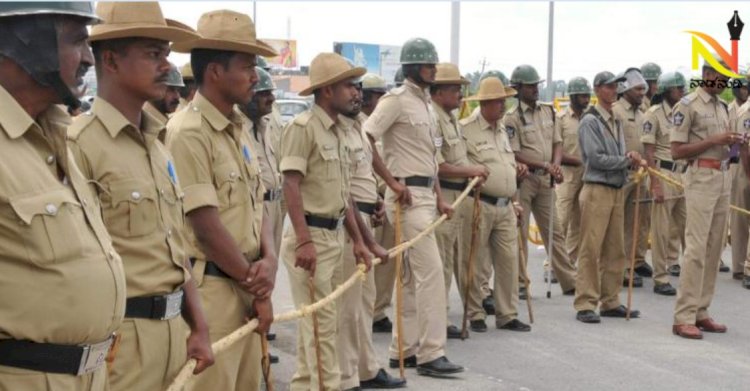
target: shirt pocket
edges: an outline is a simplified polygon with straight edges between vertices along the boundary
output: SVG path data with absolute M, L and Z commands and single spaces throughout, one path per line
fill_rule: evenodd
M 489 143 L 484 143 L 476 146 L 477 153 L 481 158 L 482 162 L 485 163 L 491 162 L 497 160 L 499 157 L 499 152 L 495 147 L 495 146 Z
M 80 237 L 87 228 L 85 224 L 85 218 L 81 205 L 69 189 L 57 189 L 39 194 L 14 197 L 9 202 L 11 207 L 19 219 L 19 235 L 22 239 L 29 259 L 34 263 L 41 265 L 59 263 L 79 257 L 83 252 L 84 247 Z
M 248 186 L 241 174 L 238 166 L 231 162 L 227 162 L 216 166 L 214 170 L 215 179 L 216 183 L 217 195 L 220 205 L 225 206 L 232 206 L 247 202 L 249 195 L 249 191 Z
M 461 140 L 458 136 L 453 138 L 445 138 L 443 146 L 441 151 L 446 161 L 455 162 L 458 158 L 459 151 Z
M 342 163 L 336 146 L 331 144 L 327 144 L 320 146 L 319 150 L 324 166 L 325 178 L 330 181 L 341 179 L 341 169 Z
M 120 237 L 136 237 L 151 234 L 156 230 L 159 217 L 158 200 L 154 184 L 149 180 L 138 178 L 127 178 L 113 181 L 109 183 L 109 204 L 103 199 L 103 217 L 109 231 Z
M 363 148 L 350 149 L 349 153 L 350 157 L 351 173 L 354 174 L 363 166 L 361 165 L 367 164 L 366 160 L 367 156 Z

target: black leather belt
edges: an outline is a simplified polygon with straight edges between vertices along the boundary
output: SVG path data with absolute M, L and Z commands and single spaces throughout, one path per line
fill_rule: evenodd
M 215 263 L 210 261 L 206 261 L 205 264 L 204 275 L 209 275 L 211 276 L 232 279 L 229 275 L 220 269 Z M 196 262 L 196 259 L 191 257 L 190 260 L 192 266 L 194 266 Z
M 333 218 L 329 218 L 311 215 L 305 215 L 305 219 L 308 226 L 327 229 L 333 231 L 337 230 L 341 227 L 343 222 L 343 218 L 339 218 L 337 219 Z
M 607 183 L 599 182 L 588 181 L 584 181 L 585 184 L 599 185 L 615 189 L 620 189 L 624 186 L 621 185 L 619 186 Z
M 443 180 L 439 180 L 441 188 L 453 190 L 462 191 L 464 190 L 467 184 L 466 182 L 456 183 Z
M 403 178 L 404 182 L 403 182 L 406 186 L 423 187 L 429 188 L 433 187 L 435 181 L 434 177 L 413 176 L 409 177 Z
M 95 371 L 103 366 L 108 353 L 112 345 L 113 336 L 97 344 L 83 345 L 64 345 L 48 343 L 36 343 L 31 341 L 10 339 L 0 340 L 0 365 L 43 372 L 76 375 L 81 375 Z
M 264 193 L 264 201 L 275 201 L 281 199 L 282 191 L 282 189 L 271 189 L 273 190 L 269 190 Z
M 480 200 L 486 203 L 496 206 L 503 207 L 508 205 L 511 201 L 511 199 L 507 197 L 496 197 L 480 193 Z
M 659 163 L 659 168 L 674 172 L 679 171 L 680 173 L 684 173 L 687 169 L 687 165 L 680 165 L 672 161 L 660 160 Z M 680 170 L 676 169 L 680 168 Z
M 181 310 L 183 302 L 184 296 L 182 289 L 166 295 L 136 297 L 127 299 L 125 318 L 132 318 L 153 319 L 164 320 L 171 319 L 181 314 Z
M 357 202 L 356 201 L 356 205 L 359 211 L 369 215 L 371 216 L 374 215 L 377 208 L 377 206 L 375 203 Z

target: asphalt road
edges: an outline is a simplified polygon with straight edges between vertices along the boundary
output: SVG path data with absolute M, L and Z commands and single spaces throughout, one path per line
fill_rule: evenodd
M 750 292 L 730 277 L 732 273 L 719 273 L 715 298 L 710 311 L 715 320 L 726 324 L 730 328 L 727 334 L 704 334 L 704 339 L 699 341 L 686 340 L 672 335 L 671 330 L 674 298 L 652 294 L 653 280 L 644 278 L 644 287 L 635 289 L 632 307 L 641 310 L 641 318 L 629 321 L 605 318 L 597 325 L 583 324 L 575 320 L 572 297 L 561 295 L 559 286 L 554 285 L 552 299 L 544 297 L 546 290 L 543 280 L 542 263 L 545 258 L 544 250 L 532 245 L 530 249 L 530 268 L 535 321 L 529 334 L 494 329 L 494 317 L 488 317 L 488 333 L 472 333 L 466 341 L 448 340 L 447 353 L 450 360 L 466 367 L 466 371 L 454 379 L 440 380 L 417 375 L 414 369 L 407 369 L 408 389 L 437 391 L 444 390 L 652 390 L 750 390 L 750 307 L 748 303 Z M 273 325 L 273 330 L 279 336 L 271 345 L 272 352 L 280 356 L 281 363 L 272 366 L 276 390 L 286 390 L 294 370 L 295 356 L 296 322 Z M 293 309 L 285 266 L 280 266 L 274 300 L 276 313 Z M 374 340 L 381 365 L 387 365 L 390 334 L 375 334 Z M 461 317 L 460 299 L 453 283 L 450 317 L 454 323 L 460 325 Z M 525 302 L 521 301 L 519 311 L 521 320 L 528 321 Z M 724 252 L 724 261 L 732 259 L 728 250 Z M 627 293 L 624 288 L 620 297 L 625 304 Z M 678 278 L 671 276 L 673 286 L 678 286 Z M 399 370 L 389 370 L 391 374 L 397 375 Z

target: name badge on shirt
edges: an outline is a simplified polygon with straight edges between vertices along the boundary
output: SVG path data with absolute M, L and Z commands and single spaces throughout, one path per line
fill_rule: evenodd
M 247 163 L 250 163 L 252 160 L 252 156 L 250 151 L 247 145 L 243 145 L 243 155 Z
M 178 181 L 174 166 L 170 159 L 167 162 L 167 169 L 170 179 L 173 184 L 177 184 Z
M 441 137 L 434 137 L 434 146 L 437 148 L 441 148 L 443 144 L 443 138 Z

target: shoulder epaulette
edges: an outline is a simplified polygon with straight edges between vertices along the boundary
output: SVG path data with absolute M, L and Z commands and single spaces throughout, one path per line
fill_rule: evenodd
M 393 88 L 389 90 L 387 94 L 384 96 L 393 95 L 401 95 L 405 90 L 406 88 L 403 84 L 402 86 Z
M 697 93 L 690 93 L 692 94 L 685 95 L 680 101 L 680 103 L 684 105 L 688 105 L 694 101 L 697 97 Z
M 312 118 L 313 114 L 311 110 L 306 111 L 299 114 L 294 118 L 293 122 L 295 125 L 306 126 L 310 120 Z

